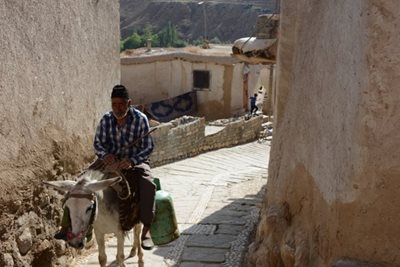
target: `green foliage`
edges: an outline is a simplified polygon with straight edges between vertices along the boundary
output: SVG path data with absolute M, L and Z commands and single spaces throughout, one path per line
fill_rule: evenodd
M 192 45 L 199 46 L 203 44 L 203 38 L 199 38 L 199 39 L 194 40 L 190 43 L 192 43 Z
M 126 38 L 123 42 L 123 46 L 124 50 L 129 49 L 135 49 L 143 46 L 143 41 L 140 35 L 136 32 L 134 32 L 130 37 Z
M 174 44 L 174 47 L 180 48 L 188 46 L 188 42 L 187 42 L 183 40 L 179 39 L 180 40 L 176 40 Z
M 215 37 L 211 39 L 210 42 L 210 43 L 215 44 L 221 44 L 222 43 L 218 37 Z
M 141 33 L 135 32 L 127 38 L 121 41 L 120 46 L 120 50 L 122 51 L 126 49 L 135 49 L 141 47 L 145 47 L 147 43 L 147 40 L 151 40 L 152 47 L 184 47 L 188 45 L 188 43 L 180 38 L 177 31 L 176 27 L 169 22 L 167 26 L 162 29 L 158 34 L 154 34 L 151 26 L 147 25 Z
M 159 36 L 156 34 L 154 35 L 153 35 L 151 39 L 151 43 L 152 47 L 161 47 L 160 42 Z
M 150 40 L 151 42 L 152 47 L 159 47 L 160 45 L 159 37 L 157 34 L 153 34 L 153 30 L 151 26 L 152 25 L 147 25 L 145 28 L 141 37 L 144 45 L 145 47 L 147 44 L 147 40 Z
M 171 24 L 171 22 L 168 22 L 168 25 L 159 32 L 160 46 L 163 47 L 175 47 L 176 43 L 180 40 L 177 33 L 176 27 Z
M 146 27 L 144 29 L 143 34 L 142 36 L 145 40 L 150 39 L 153 37 L 153 30 L 151 26 L 152 25 L 146 25 Z

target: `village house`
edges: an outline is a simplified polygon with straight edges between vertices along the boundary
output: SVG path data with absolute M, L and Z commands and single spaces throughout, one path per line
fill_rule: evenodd
M 172 117 L 165 116 L 164 121 L 168 120 L 183 114 L 189 114 L 204 117 L 208 120 L 220 119 L 244 114 L 248 109 L 249 97 L 259 90 L 261 86 L 268 86 L 269 72 L 266 65 L 242 63 L 239 59 L 231 56 L 232 46 L 211 45 L 210 49 L 203 49 L 199 47 L 190 47 L 178 49 L 170 48 L 157 48 L 130 50 L 122 54 L 121 61 L 121 83 L 127 87 L 133 97 L 134 103 L 145 105 L 150 113 L 158 113 L 155 115 L 163 115 L 160 105 L 152 106 L 151 103 L 167 100 L 186 95 L 191 97 L 192 101 L 180 102 L 177 107 L 184 112 Z M 165 105 L 166 113 L 170 111 Z M 170 107 L 175 105 L 170 103 Z

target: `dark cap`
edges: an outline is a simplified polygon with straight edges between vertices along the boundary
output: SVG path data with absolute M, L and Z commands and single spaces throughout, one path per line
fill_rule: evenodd
M 118 97 L 122 98 L 129 99 L 129 94 L 125 86 L 121 85 L 118 85 L 114 86 L 111 94 L 111 98 Z

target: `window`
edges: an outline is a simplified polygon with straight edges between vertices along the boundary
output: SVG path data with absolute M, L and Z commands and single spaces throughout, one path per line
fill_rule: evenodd
M 196 90 L 210 89 L 210 72 L 206 70 L 194 70 L 193 73 L 193 88 Z

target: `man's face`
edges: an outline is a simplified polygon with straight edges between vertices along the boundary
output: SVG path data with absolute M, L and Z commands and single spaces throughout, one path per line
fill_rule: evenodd
M 125 117 L 126 115 L 131 102 L 131 101 L 132 100 L 118 97 L 113 97 L 111 100 L 112 104 L 112 108 L 113 114 L 117 119 L 121 119 Z

